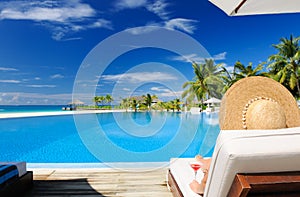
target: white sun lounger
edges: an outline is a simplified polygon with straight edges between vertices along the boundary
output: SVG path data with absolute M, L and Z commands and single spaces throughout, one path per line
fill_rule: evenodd
M 271 130 L 225 130 L 220 132 L 212 158 L 211 166 L 208 173 L 208 178 L 204 195 L 206 197 L 218 197 L 227 196 L 230 190 L 235 177 L 239 173 L 265 173 L 288 172 L 300 172 L 300 128 L 287 128 L 289 129 Z M 188 185 L 191 180 L 183 176 L 191 176 L 186 167 L 181 170 L 175 166 L 183 165 L 179 158 L 177 161 L 172 160 L 170 166 L 169 179 L 173 177 L 173 182 L 177 184 L 178 189 L 181 193 L 181 196 L 195 196 L 196 194 L 192 193 Z M 170 180 L 169 181 L 174 191 L 174 188 Z

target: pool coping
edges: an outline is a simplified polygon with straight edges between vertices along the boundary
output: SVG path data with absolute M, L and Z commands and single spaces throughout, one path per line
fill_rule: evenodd
M 27 163 L 27 168 L 28 170 L 41 169 L 58 169 L 56 170 L 63 169 L 67 169 L 65 170 L 72 169 L 104 169 L 102 170 L 113 169 L 117 170 L 134 171 L 141 170 L 141 171 L 157 169 L 161 168 L 165 168 L 169 166 L 170 162 L 113 162 L 111 163 Z
M 126 112 L 126 110 L 80 110 L 78 111 L 60 111 L 36 112 L 27 112 L 9 113 L 0 113 L 0 119 L 15 118 L 33 117 L 46 116 L 53 116 L 64 115 L 68 115 L 87 114 L 94 114 L 101 113 L 120 112 Z

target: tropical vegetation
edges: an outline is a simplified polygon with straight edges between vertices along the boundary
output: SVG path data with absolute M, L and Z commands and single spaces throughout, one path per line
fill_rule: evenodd
M 278 51 L 278 53 L 270 56 L 269 59 L 269 63 L 268 68 L 270 73 L 270 77 L 271 77 L 282 84 L 289 89 L 296 98 L 300 98 L 300 88 L 299 84 L 300 68 L 300 48 L 299 43 L 300 37 L 295 38 L 291 35 L 289 39 L 287 38 L 281 38 L 279 44 L 273 45 Z
M 160 101 L 156 95 L 152 95 L 148 93 L 148 94 L 140 96 L 135 96 L 126 98 L 122 98 L 121 103 L 119 107 L 128 111 L 129 109 L 135 111 L 146 111 L 157 110 L 164 111 L 162 110 L 171 111 L 180 111 L 182 106 L 182 103 L 179 98 L 173 99 L 175 100 L 165 101 L 167 102 Z
M 109 94 L 108 94 L 104 96 L 95 96 L 93 99 L 93 101 L 95 104 L 94 108 L 101 109 L 111 109 L 111 103 L 113 100 L 112 96 Z M 106 103 L 108 105 L 103 105 Z
M 195 62 L 192 63 L 192 68 L 193 66 L 195 76 L 193 80 L 192 81 L 188 81 L 183 84 L 184 91 L 182 94 L 182 98 L 186 98 L 187 103 L 189 103 L 196 99 L 197 99 L 198 102 L 203 103 L 203 101 L 207 96 L 220 98 L 222 96 L 221 92 L 223 85 L 222 77 L 225 71 L 225 66 L 224 68 L 222 64 L 219 64 L 215 65 L 213 60 L 212 59 L 208 59 L 207 61 L 206 59 L 204 64 L 198 64 Z
M 214 64 L 213 59 L 207 59 L 204 63 L 200 64 L 193 62 L 192 65 L 195 76 L 192 81 L 189 81 L 183 84 L 184 90 L 181 97 L 186 100 L 187 103 L 197 103 L 202 107 L 203 100 L 212 97 L 221 98 L 229 87 L 242 78 L 253 76 L 263 76 L 270 77 L 279 82 L 289 89 L 296 99 L 300 98 L 300 48 L 299 43 L 300 37 L 295 38 L 291 35 L 290 38 L 281 38 L 279 44 L 273 45 L 276 50 L 278 50 L 278 53 L 270 56 L 266 62 L 258 64 L 256 67 L 251 62 L 246 66 L 238 60 L 233 66 L 233 70 L 229 71 L 223 64 Z

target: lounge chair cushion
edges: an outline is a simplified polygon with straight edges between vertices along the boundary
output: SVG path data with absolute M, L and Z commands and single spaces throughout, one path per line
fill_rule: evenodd
M 272 172 L 300 171 L 300 127 L 295 128 L 291 128 L 275 130 L 225 130 L 220 132 L 212 158 L 211 166 L 208 175 L 209 175 L 205 190 L 204 196 L 208 196 L 217 197 L 226 196 L 229 190 L 234 178 L 237 173 L 249 173 Z
M 0 189 L 1 189 L 10 184 L 16 181 L 19 177 L 23 176 L 26 172 L 26 163 L 24 162 L 0 162 Z
M 1 189 L 17 180 L 19 176 L 18 175 L 18 171 L 16 166 L 11 164 L 6 164 L 8 165 L 0 165 L 0 189 Z
M 19 177 L 24 176 L 22 175 L 26 174 L 27 171 L 26 162 L 0 162 L 0 165 L 5 165 L 9 164 L 14 165 L 16 166 L 19 174 Z

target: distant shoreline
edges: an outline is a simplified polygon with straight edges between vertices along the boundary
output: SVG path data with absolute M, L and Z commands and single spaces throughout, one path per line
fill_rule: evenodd
M 4 113 L 0 113 L 0 119 L 15 118 L 36 117 L 45 116 L 50 116 L 65 115 L 84 114 L 90 114 L 101 113 L 120 112 L 124 112 L 127 110 L 79 110 L 77 111 L 58 111 L 40 112 L 22 112 Z

